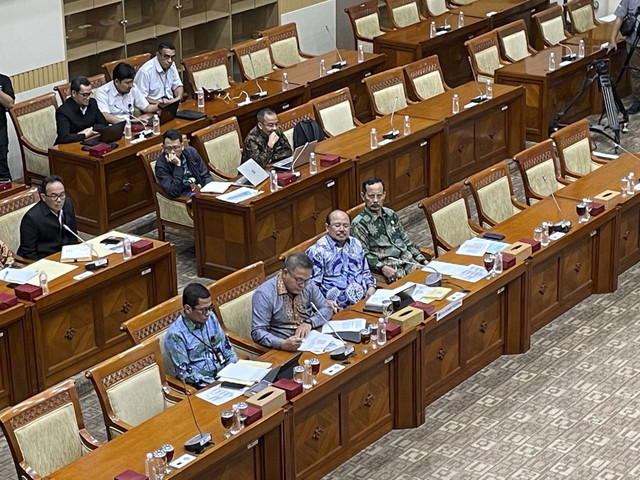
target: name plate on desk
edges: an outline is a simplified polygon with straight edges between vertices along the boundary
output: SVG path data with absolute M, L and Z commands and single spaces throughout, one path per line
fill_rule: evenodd
M 452 312 L 462 306 L 462 300 L 459 300 L 452 302 L 437 312 L 436 313 L 436 321 L 438 321 L 445 317 Z
M 84 243 L 82 244 L 70 245 L 66 245 L 62 247 L 62 249 L 60 261 L 66 263 L 80 261 L 90 261 L 92 258 L 92 254 L 90 245 Z

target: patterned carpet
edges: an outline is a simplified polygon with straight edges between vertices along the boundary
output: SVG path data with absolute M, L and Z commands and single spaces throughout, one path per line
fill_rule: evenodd
M 640 264 L 620 276 L 617 292 L 605 295 L 593 295 L 535 334 L 528 353 L 500 358 L 428 407 L 425 424 L 415 429 L 392 431 L 326 476 L 327 480 L 515 479 L 522 480 L 582 479 L 611 480 L 640 477 Z M 79 374 L 77 378 L 87 430 L 99 440 L 106 441 L 106 434 L 99 404 L 90 384 Z M 211 282 L 195 275 L 195 246 L 191 239 L 170 235 L 166 238 L 176 246 L 179 289 L 191 281 Z M 416 244 L 431 246 L 431 238 L 422 213 L 414 204 L 398 212 Z M 122 231 L 156 237 L 154 215 L 149 215 L 122 227 Z M 9 450 L 4 439 L 0 435 L 0 480 L 17 478 Z M 628 150 L 640 151 L 640 135 L 631 127 L 621 142 Z M 517 197 L 524 200 L 519 176 L 512 162 L 510 166 Z M 612 151 L 603 141 L 597 150 Z

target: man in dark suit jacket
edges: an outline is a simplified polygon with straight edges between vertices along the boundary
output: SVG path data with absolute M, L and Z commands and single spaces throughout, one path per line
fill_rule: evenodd
M 57 136 L 55 143 L 57 144 L 78 142 L 95 135 L 108 125 L 108 123 L 99 109 L 96 100 L 91 97 L 92 87 L 90 81 L 85 77 L 77 77 L 71 81 L 71 96 L 56 110 Z
M 78 244 L 76 237 L 66 230 L 63 225 L 68 226 L 73 232 L 77 233 L 77 226 L 72 200 L 66 196 L 63 180 L 58 176 L 52 175 L 45 178 L 39 187 L 41 200 L 24 215 L 20 227 L 20 245 L 17 254 L 27 259 L 38 260 L 61 250 L 64 245 Z
M 193 196 L 202 187 L 213 180 L 206 165 L 196 150 L 189 146 L 184 147 L 182 141 L 182 134 L 177 129 L 170 129 L 163 134 L 163 153 L 158 157 L 155 167 L 155 173 L 158 182 L 166 193 L 172 197 L 186 197 Z

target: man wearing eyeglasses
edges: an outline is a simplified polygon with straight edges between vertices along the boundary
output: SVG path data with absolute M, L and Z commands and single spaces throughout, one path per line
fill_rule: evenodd
M 350 219 L 346 212 L 339 210 L 334 210 L 327 215 L 325 227 L 327 233 L 313 245 L 307 249 L 306 253 L 313 262 L 312 280 L 316 283 L 335 311 L 346 308 L 375 293 L 375 281 L 372 275 L 360 241 L 350 235 Z
M 171 103 L 181 100 L 184 92 L 184 88 L 175 63 L 176 49 L 172 42 L 164 41 L 159 44 L 155 56 L 140 67 L 135 77 L 134 81 L 136 85 L 151 104 L 156 104 L 161 108 L 166 106 Z
M 260 111 L 257 116 L 258 124 L 249 133 L 245 139 L 242 154 L 242 163 L 250 159 L 252 159 L 264 168 L 269 164 L 279 161 L 292 155 L 292 148 L 288 140 L 280 128 L 277 115 L 273 110 L 267 108 Z
M 98 133 L 109 124 L 99 109 L 95 99 L 91 98 L 92 88 L 91 84 L 86 77 L 77 77 L 72 80 L 70 87 L 71 95 L 56 111 L 57 136 L 55 144 L 60 144 L 78 142 L 98 134 Z
M 252 339 L 257 343 L 265 347 L 290 351 L 294 351 L 298 349 L 302 341 L 309 333 L 311 329 L 320 326 L 330 319 L 333 312 L 327 301 L 315 283 L 311 281 L 311 277 L 313 265 L 308 256 L 302 253 L 294 253 L 286 258 L 283 269 L 275 276 L 265 282 L 256 289 L 252 299 Z M 320 313 L 316 312 L 312 304 L 316 307 Z
M 72 201 L 66 195 L 62 178 L 53 174 L 45 178 L 39 187 L 40 196 L 41 200 L 24 215 L 20 227 L 20 244 L 17 254 L 25 259 L 38 260 L 61 250 L 64 245 L 78 244 L 77 238 L 64 228 L 65 225 L 77 234 L 77 225 Z
M 169 327 L 165 336 L 165 350 L 170 357 L 174 372 L 187 383 L 196 388 L 202 388 L 215 381 L 220 370 L 230 363 L 236 363 L 239 359 L 213 311 L 211 295 L 205 286 L 197 283 L 191 283 L 183 289 L 183 312 Z
M 416 245 L 410 240 L 397 215 L 394 211 L 383 206 L 385 197 L 385 189 L 383 181 L 378 178 L 369 178 L 363 182 L 361 196 L 366 206 L 353 220 L 351 229 L 353 234 L 362 244 L 367 260 L 372 271 L 379 272 L 383 275 L 387 283 L 391 283 L 416 269 L 421 264 L 428 264 L 427 260 Z

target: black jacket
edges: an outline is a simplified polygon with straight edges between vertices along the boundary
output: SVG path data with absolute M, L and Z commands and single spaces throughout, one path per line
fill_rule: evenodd
M 86 113 L 83 115 L 78 104 L 70 97 L 56 110 L 57 138 L 55 144 L 71 143 L 85 140 L 85 136 L 79 132 L 91 126 L 95 132 L 99 132 L 108 125 L 108 123 L 99 109 L 95 98 L 90 99 Z
M 155 167 L 155 173 L 158 182 L 167 194 L 172 197 L 186 197 L 191 195 L 191 190 L 189 185 L 185 184 L 183 180 L 184 170 L 183 166 L 176 166 L 167 160 L 163 152 L 158 158 Z M 193 175 L 198 185 L 203 186 L 212 181 L 212 177 L 209 172 L 207 167 L 195 148 L 188 146 L 183 149 L 182 157 L 186 159 L 188 168 Z

